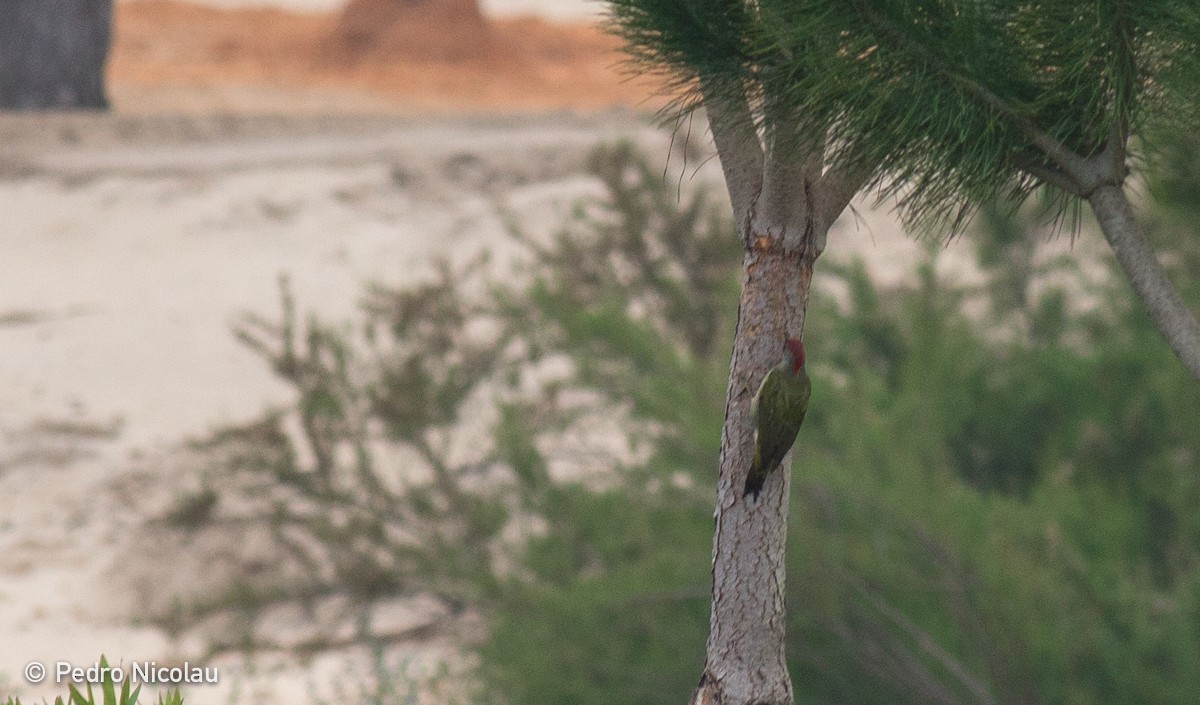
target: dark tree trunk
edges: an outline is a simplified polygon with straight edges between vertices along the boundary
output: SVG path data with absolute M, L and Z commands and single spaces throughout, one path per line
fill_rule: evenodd
M 108 107 L 104 75 L 111 37 L 112 0 L 0 0 L 0 109 L 33 110 L 59 108 L 80 108 L 103 109 Z

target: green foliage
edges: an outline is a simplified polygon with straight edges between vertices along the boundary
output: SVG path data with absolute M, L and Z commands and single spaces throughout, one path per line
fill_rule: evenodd
M 508 598 L 506 564 L 515 540 L 522 554 L 520 572 L 546 577 L 555 570 L 599 570 L 649 551 L 648 545 L 621 543 L 598 552 L 590 543 L 603 533 L 580 530 L 576 516 L 589 511 L 591 492 L 555 477 L 555 465 L 585 466 L 591 480 L 607 469 L 628 471 L 609 475 L 659 496 L 677 495 L 707 515 L 704 465 L 711 465 L 718 447 L 695 443 L 720 417 L 701 395 L 724 378 L 729 359 L 719 314 L 737 299 L 724 262 L 738 249 L 715 205 L 701 192 L 677 204 L 674 193 L 629 144 L 596 150 L 590 170 L 612 193 L 611 204 L 585 210 L 548 245 L 528 239 L 531 267 L 521 286 L 488 283 L 484 258 L 458 269 L 442 266 L 425 283 L 402 289 L 370 289 L 361 332 L 311 319 L 303 323 L 284 280 L 280 322 L 247 315 L 235 333 L 296 391 L 295 408 L 242 427 L 226 429 L 196 446 L 221 462 L 210 483 L 196 495 L 181 497 L 167 519 L 179 531 L 221 523 L 267 531 L 290 569 L 286 583 L 240 583 L 202 604 L 181 605 L 170 621 L 177 627 L 229 608 L 253 614 L 277 602 L 308 604 L 325 594 L 349 594 L 357 606 L 396 596 L 434 595 L 454 614 Z M 611 422 L 641 463 L 614 457 L 611 443 L 590 456 L 562 438 L 585 432 L 597 421 Z M 648 530 L 662 519 L 652 503 L 649 516 L 628 516 Z M 253 634 L 211 648 L 254 648 Z M 572 362 L 565 374 L 548 374 L 556 360 Z M 692 381 L 685 387 L 646 383 L 651 379 Z M 615 495 L 597 519 L 618 512 Z
M 480 651 L 482 692 L 503 705 L 578 703 L 637 705 L 684 701 L 702 665 L 710 577 L 711 505 L 740 264 L 737 241 L 703 192 L 680 200 L 638 153 L 619 145 L 598 152 L 592 168 L 612 197 L 600 207 L 585 208 L 546 244 L 528 237 L 530 268 L 509 283 L 480 286 L 481 270 L 449 271 L 413 290 L 372 292 L 362 339 L 313 320 L 302 334 L 288 298 L 283 323 L 249 322 L 242 333 L 298 391 L 301 438 L 289 437 L 278 418 L 243 432 L 222 492 L 268 499 L 263 517 L 299 537 L 315 585 L 367 599 L 420 592 L 483 611 L 490 628 Z M 1121 280 L 1095 279 L 1067 259 L 1036 259 L 1026 213 L 985 207 L 978 256 L 983 283 L 967 287 L 940 275 L 938 248 L 931 246 L 907 283 L 883 288 L 860 261 L 824 261 L 810 307 L 806 340 L 815 389 L 796 452 L 788 560 L 789 656 L 799 704 L 1031 703 L 1188 704 L 1200 688 L 1200 487 L 1200 402 Z M 485 403 L 493 410 L 468 459 L 447 450 L 467 411 Z M 1153 233 L 1179 267 L 1196 262 L 1194 240 L 1167 217 Z M 578 440 L 601 421 L 613 422 L 633 446 L 610 445 L 579 462 Z M 564 456 L 586 472 L 563 473 Z
M 721 313 L 737 309 L 738 277 L 728 266 L 739 257 L 740 247 L 719 207 L 704 189 L 676 203 L 676 193 L 630 144 L 624 143 L 595 151 L 590 169 L 603 183 L 610 197 L 598 213 L 581 213 L 544 246 L 527 240 L 534 255 L 531 286 L 507 295 L 506 313 L 538 358 L 556 354 L 569 358 L 575 367 L 572 384 L 598 392 L 628 412 L 635 441 L 653 440 L 651 451 L 655 457 L 644 465 L 661 479 L 674 472 L 699 473 L 698 479 L 707 478 L 719 448 L 710 432 L 722 412 L 712 409 L 710 392 L 727 378 L 732 322 Z
M 711 522 L 703 508 L 676 493 L 652 497 L 613 491 L 594 493 L 575 488 L 560 491 L 551 530 L 530 545 L 525 559 L 533 574 L 527 581 L 511 585 L 492 614 L 490 635 L 482 650 L 485 689 L 500 703 L 641 703 L 685 700 L 702 665 L 708 622 L 707 562 L 703 559 L 710 551 Z
M 749 97 L 760 117 L 776 126 L 794 124 L 803 132 L 828 135 L 833 158 L 880 166 L 875 183 L 884 195 L 898 195 L 909 220 L 961 227 L 966 208 L 1004 196 L 1023 198 L 1040 182 L 1029 174 L 1053 166 L 1034 134 L 1040 133 L 1083 159 L 1101 152 L 1115 134 L 1152 138 L 1166 124 L 1200 125 L 1200 101 L 1196 100 L 1200 61 L 1200 8 L 1184 0 L 1128 2 L 1057 0 L 1022 2 L 963 0 L 771 0 L 720 2 L 681 0 L 616 0 L 613 4 L 613 29 L 625 39 L 636 62 L 674 75 L 684 106 L 699 104 L 701 82 L 709 95 Z
M 1055 327 L 1035 322 L 1062 291 L 1039 281 L 1086 293 L 1072 266 L 1052 265 L 1017 293 L 985 286 L 980 293 L 993 312 L 1016 312 L 1024 321 L 1001 334 L 960 312 L 968 291 L 940 279 L 926 263 L 912 286 L 885 292 L 876 290 L 860 265 L 838 269 L 853 291 L 849 306 L 820 302 L 809 317 L 817 384 L 812 407 L 820 411 L 805 427 L 795 468 L 800 492 L 793 512 L 790 603 L 821 606 L 791 615 L 801 702 L 976 702 L 984 691 L 996 702 L 1145 702 L 1187 702 L 1193 689 L 1200 614 L 1195 609 L 1200 528 L 1191 510 L 1200 488 L 1194 475 L 1200 444 L 1193 430 L 1200 421 L 1200 405 L 1166 349 L 1155 340 L 1124 286 L 1105 284 L 1095 294 L 1107 310 L 1087 313 L 1062 312 Z M 1003 265 L 984 269 L 989 278 L 1009 279 Z
M 939 276 L 939 250 L 931 247 L 908 284 L 882 289 L 859 261 L 821 263 L 845 296 L 814 293 L 807 322 L 814 396 L 797 448 L 788 569 L 789 652 L 798 703 L 1142 703 L 1190 703 L 1200 685 L 1194 665 L 1200 662 L 1200 524 L 1192 511 L 1200 489 L 1194 470 L 1200 455 L 1200 402 L 1120 280 L 1092 281 L 1071 258 L 1037 259 L 1029 234 L 1033 216 L 993 206 L 985 209 L 978 249 L 983 285 L 967 287 Z M 599 492 L 578 488 L 548 504 L 560 509 L 522 557 L 527 573 L 506 588 L 483 651 L 485 687 L 504 703 L 680 703 L 695 684 L 707 616 L 709 501 L 694 491 L 647 491 L 635 478 L 660 474 L 634 465 L 625 489 Z M 691 418 L 685 437 L 708 454 L 718 446 L 725 379 L 647 357 L 650 345 L 626 343 L 672 323 L 653 319 L 624 292 L 579 285 L 580 239 L 607 250 L 585 226 L 554 245 L 571 256 L 547 257 L 531 291 L 545 352 L 566 350 L 581 371 L 574 381 L 634 399 L 652 389 L 677 390 L 691 409 L 685 418 L 669 405 L 632 405 L 668 444 Z M 646 464 L 672 467 L 665 457 L 697 464 L 692 476 L 710 486 L 713 455 L 652 454 Z M 736 282 L 739 260 L 730 251 L 712 281 Z M 1186 252 L 1190 241 L 1162 232 L 1163 245 L 1172 253 Z M 728 349 L 732 320 L 724 319 L 712 348 Z M 588 327 L 571 323 L 604 310 Z M 593 370 L 621 370 L 619 377 L 597 377 Z M 538 296 L 550 280 L 554 296 Z
M 697 0 L 690 2 L 675 0 L 612 0 L 612 29 L 627 40 L 628 49 L 638 62 L 637 69 L 655 71 L 668 80 L 668 84 L 681 98 L 685 105 L 699 105 L 698 89 L 700 81 L 730 90 L 740 87 L 754 68 L 756 60 L 751 40 L 758 21 L 749 3 L 718 0 Z
M 167 524 L 185 532 L 205 526 L 232 527 L 273 543 L 281 568 L 259 578 L 235 581 L 224 589 L 160 617 L 172 629 L 184 628 L 215 612 L 243 612 L 246 632 L 226 635 L 211 650 L 250 650 L 258 646 L 254 616 L 273 605 L 287 602 L 307 609 L 323 596 L 346 595 L 352 599 L 343 620 L 362 639 L 372 638 L 366 617 L 376 600 L 427 594 L 440 600 L 451 617 L 484 600 L 495 587 L 493 564 L 500 534 L 511 520 L 509 468 L 518 484 L 536 484 L 543 469 L 524 430 L 538 423 L 538 409 L 507 399 L 497 399 L 503 420 L 494 430 L 495 442 L 479 444 L 463 430 L 487 402 L 488 386 L 510 368 L 507 327 L 487 324 L 486 312 L 459 287 L 486 266 L 482 259 L 458 270 L 441 264 L 427 281 L 406 290 L 370 289 L 364 301 L 365 324 L 358 330 L 300 317 L 285 279 L 281 284 L 283 311 L 279 323 L 249 314 L 234 330 L 241 341 L 264 357 L 278 376 L 296 391 L 295 407 L 243 426 L 225 429 L 194 446 L 214 459 L 216 466 L 199 494 L 181 497 L 167 516 Z M 303 649 L 322 650 L 332 637 L 316 633 Z

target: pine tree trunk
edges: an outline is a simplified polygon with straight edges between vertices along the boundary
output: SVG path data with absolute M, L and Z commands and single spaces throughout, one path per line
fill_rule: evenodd
M 0 109 L 34 110 L 60 108 L 80 108 L 103 109 L 108 107 L 104 75 L 111 35 L 112 0 L 0 0 Z
M 752 398 L 767 371 L 782 359 L 785 338 L 802 338 L 815 261 L 825 246 L 827 232 L 869 173 L 868 169 L 823 168 L 823 140 L 797 136 L 788 124 L 768 125 L 761 141 L 746 102 L 706 97 L 706 106 L 733 207 L 745 247 L 743 283 L 733 351 L 722 440 L 714 534 L 712 607 L 704 673 L 692 699 L 693 705 L 792 705 L 794 698 L 785 655 L 785 550 L 790 484 L 790 460 L 769 476 L 757 500 L 742 495 L 753 452 Z
M 782 358 L 783 339 L 801 336 L 815 257 L 786 250 L 778 239 L 752 228 L 742 234 L 750 244 L 745 255 L 742 293 L 732 360 L 722 443 L 713 555 L 713 583 L 711 624 L 705 671 L 696 702 L 729 705 L 790 705 L 794 702 L 784 649 L 786 615 L 784 607 L 785 549 L 790 491 L 790 460 L 768 477 L 758 500 L 743 496 L 744 481 L 753 455 L 753 424 L 750 412 L 751 399 L 766 372 Z

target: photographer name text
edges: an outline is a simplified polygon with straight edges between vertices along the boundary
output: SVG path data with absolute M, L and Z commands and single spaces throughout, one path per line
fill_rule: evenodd
M 101 684 L 105 682 L 122 683 L 128 680 L 133 685 L 192 685 L 215 684 L 219 682 L 219 670 L 215 667 L 204 667 L 193 665 L 186 661 L 176 665 L 161 665 L 154 661 L 144 661 L 118 665 L 95 663 L 88 666 L 79 666 L 66 661 L 57 661 L 50 665 L 32 661 L 25 669 L 26 680 L 35 683 L 44 682 L 47 676 L 52 676 L 55 684 Z

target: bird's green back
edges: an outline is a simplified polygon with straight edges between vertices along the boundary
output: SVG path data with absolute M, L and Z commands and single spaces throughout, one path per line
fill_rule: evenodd
M 753 467 L 762 472 L 771 472 L 780 464 L 794 442 L 805 415 L 811 391 L 811 382 L 803 367 L 795 376 L 787 364 L 770 369 L 752 403 L 752 413 L 758 430 Z

